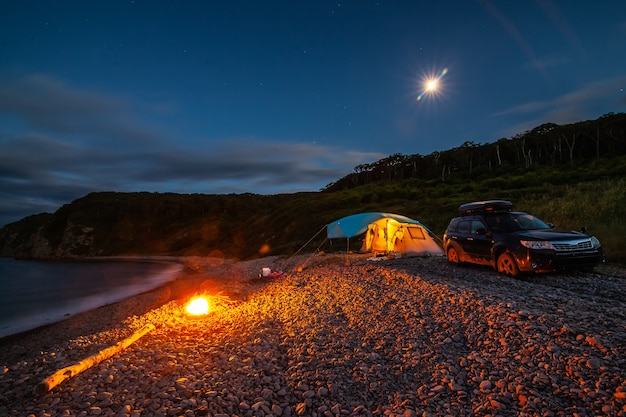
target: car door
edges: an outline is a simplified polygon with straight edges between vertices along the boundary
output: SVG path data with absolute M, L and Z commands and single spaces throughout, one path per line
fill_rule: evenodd
M 488 237 L 486 227 L 480 219 L 474 218 L 467 218 L 460 221 L 457 228 L 456 239 L 464 254 L 463 258 L 467 261 L 480 264 L 490 264 L 491 241 Z
M 491 234 L 488 230 L 487 225 L 480 219 L 472 219 L 470 225 L 472 256 L 486 262 L 491 260 L 491 255 L 493 243 Z
M 457 226 L 455 237 L 457 242 L 465 255 L 464 257 L 468 257 L 473 258 L 474 256 L 473 240 L 474 240 L 473 236 L 471 232 L 471 219 L 467 218 L 460 221 Z

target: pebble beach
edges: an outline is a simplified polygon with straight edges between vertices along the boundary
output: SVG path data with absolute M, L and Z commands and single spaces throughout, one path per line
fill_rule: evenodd
M 392 259 L 350 255 L 319 255 L 290 258 L 271 257 L 258 260 L 207 265 L 198 259 L 189 262 L 185 275 L 161 288 L 33 331 L 0 339 L 0 416 L 210 416 L 214 417 L 467 416 L 626 416 L 626 271 L 602 265 L 593 273 L 552 274 L 513 279 L 498 274 L 489 268 L 453 266 L 441 257 Z M 155 327 L 124 350 L 41 394 L 34 388 L 52 374 L 114 344 L 149 325 Z M 193 294 L 209 294 L 212 310 L 207 316 L 191 317 L 185 313 L 184 306 Z M 258 277 L 263 266 L 286 272 L 275 280 Z

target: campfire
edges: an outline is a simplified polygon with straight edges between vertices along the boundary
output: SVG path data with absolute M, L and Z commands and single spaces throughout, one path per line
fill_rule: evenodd
M 187 305 L 185 309 L 188 314 L 192 316 L 198 316 L 207 315 L 210 311 L 209 307 L 209 303 L 206 297 L 202 296 L 198 296 L 191 299 Z
M 201 318 L 206 316 L 210 313 L 215 313 L 226 308 L 232 307 L 236 302 L 229 297 L 220 293 L 219 293 L 215 295 L 202 294 L 200 295 L 197 294 L 191 297 L 184 307 L 184 314 L 190 318 Z

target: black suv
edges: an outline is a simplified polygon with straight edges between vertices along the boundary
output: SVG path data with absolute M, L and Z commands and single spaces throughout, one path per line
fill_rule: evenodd
M 501 200 L 490 200 L 464 204 L 459 207 L 459 217 L 452 219 L 448 226 L 443 239 L 444 248 L 448 261 L 457 264 L 465 262 L 492 266 L 499 272 L 515 277 L 524 272 L 549 272 L 574 269 L 590 271 L 605 259 L 599 239 L 575 231 L 554 229 L 552 226 L 529 214 L 521 212 L 512 212 L 512 202 Z

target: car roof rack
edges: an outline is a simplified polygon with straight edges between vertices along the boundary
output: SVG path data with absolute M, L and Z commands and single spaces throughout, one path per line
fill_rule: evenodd
M 477 214 L 485 214 L 494 213 L 511 212 L 513 205 L 510 201 L 502 200 L 487 200 L 485 201 L 481 201 L 468 203 L 460 205 L 458 209 L 460 215 L 467 216 Z

